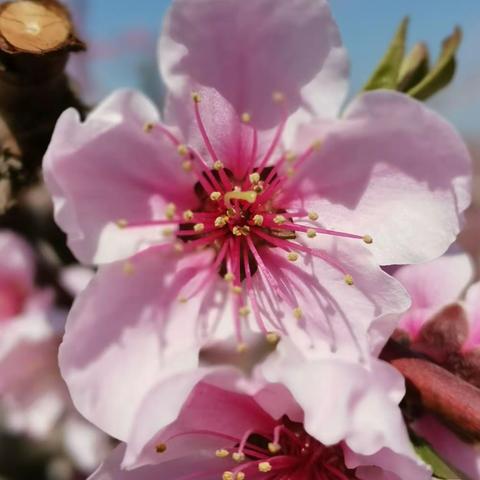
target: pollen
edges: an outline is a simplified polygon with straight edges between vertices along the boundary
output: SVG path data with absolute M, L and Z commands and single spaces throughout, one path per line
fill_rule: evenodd
M 172 220 L 174 218 L 176 211 L 176 205 L 172 203 L 170 203 L 166 206 L 165 215 L 168 220 Z
M 227 224 L 228 218 L 228 217 L 222 215 L 216 218 L 214 224 L 216 228 L 222 228 Z
M 344 278 L 345 283 L 350 286 L 354 285 L 354 281 L 352 276 L 348 274 L 347 273 Z
M 317 221 L 319 217 L 318 213 L 312 211 L 308 213 L 308 218 L 312 221 Z
M 242 306 L 239 310 L 239 315 L 243 317 L 247 317 L 250 313 L 251 312 L 249 307 L 247 306 Z
M 195 232 L 199 233 L 204 231 L 205 227 L 206 226 L 202 223 L 196 223 L 193 228 Z
M 186 172 L 191 172 L 193 168 L 193 165 L 191 161 L 189 160 L 184 160 L 186 161 L 182 162 L 182 169 Z
M 193 211 L 191 210 L 185 210 L 187 211 L 183 212 L 183 217 L 185 221 L 191 221 L 193 219 L 194 215 Z
M 259 173 L 257 172 L 255 172 L 249 175 L 249 179 L 252 184 L 258 184 L 261 178 Z
M 264 217 L 262 215 L 258 214 L 257 214 L 253 217 L 253 221 L 256 226 L 260 226 L 262 225 L 264 221 Z
M 299 256 L 298 254 L 294 252 L 290 252 L 289 254 L 288 252 L 287 259 L 291 262 L 296 262 L 298 260 Z
M 296 307 L 293 311 L 293 315 L 296 320 L 300 320 L 303 316 L 303 313 L 300 307 Z
M 235 478 L 233 473 L 229 471 L 225 471 L 222 476 L 222 480 L 235 480 Z
M 238 472 L 236 475 L 235 480 L 245 480 L 246 476 L 244 472 Z
M 150 122 L 146 122 L 148 123 L 145 123 L 143 129 L 145 133 L 150 133 L 154 128 L 154 124 Z
M 188 147 L 184 144 L 180 144 L 179 146 L 178 144 L 177 150 L 178 154 L 183 157 L 188 156 L 186 155 L 190 152 L 189 151 Z
M 119 219 L 115 222 L 118 227 L 118 228 L 122 229 L 127 227 L 128 225 L 128 221 L 125 219 Z
M 278 225 L 282 225 L 282 224 L 286 223 L 287 219 L 282 215 L 276 215 L 273 220 L 274 223 Z
M 372 244 L 373 242 L 373 238 L 369 235 L 364 235 L 363 237 L 363 241 L 367 244 Z
M 220 199 L 222 195 L 220 192 L 216 191 L 215 191 L 210 194 L 210 198 L 212 201 L 216 201 L 220 200 Z
M 283 103 L 286 99 L 285 95 L 283 92 L 279 91 L 274 91 L 272 95 L 272 98 L 274 102 L 278 104 Z
M 232 454 L 232 458 L 234 461 L 239 463 L 244 461 L 245 459 L 245 454 L 242 452 L 235 452 Z
M 269 463 L 271 462 L 265 461 L 267 462 L 262 462 L 258 464 L 258 470 L 263 473 L 267 473 L 271 471 L 272 471 L 272 465 Z
M 270 332 L 266 334 L 266 339 L 269 344 L 276 345 L 280 340 L 280 335 L 275 332 Z
M 251 115 L 248 113 L 246 112 L 242 114 L 241 118 L 242 122 L 243 122 L 247 124 L 251 122 Z
M 307 237 L 310 238 L 315 238 L 317 236 L 317 232 L 316 231 L 312 229 L 308 229 L 307 232 Z
M 268 449 L 270 453 L 274 454 L 278 453 L 281 449 L 281 446 L 277 443 L 270 442 L 268 445 Z
M 241 236 L 248 236 L 250 232 L 250 227 L 246 226 L 240 226 L 236 225 L 238 226 L 234 226 L 232 230 L 233 235 L 240 237 Z
M 166 228 L 162 230 L 162 235 L 166 238 L 168 238 L 172 236 L 174 232 L 172 228 Z
M 242 287 L 237 285 L 235 286 L 233 286 L 231 290 L 232 290 L 232 292 L 238 295 L 242 293 Z
M 220 161 L 218 160 L 213 164 L 213 168 L 217 171 L 219 171 L 223 169 L 224 168 L 224 164 Z
M 237 346 L 237 352 L 241 354 L 244 353 L 248 350 L 248 347 L 246 343 L 239 343 Z
M 224 276 L 225 281 L 227 281 L 229 283 L 233 281 L 235 277 L 233 273 L 231 272 L 227 272 Z
M 226 458 L 230 455 L 229 454 L 228 450 L 224 449 L 218 449 L 220 450 L 216 450 L 215 454 L 217 458 Z
M 202 99 L 200 94 L 197 92 L 192 92 L 192 99 L 196 104 L 200 103 Z
M 162 453 L 166 452 L 167 448 L 167 445 L 164 443 L 158 443 L 155 448 L 156 452 L 161 454 Z

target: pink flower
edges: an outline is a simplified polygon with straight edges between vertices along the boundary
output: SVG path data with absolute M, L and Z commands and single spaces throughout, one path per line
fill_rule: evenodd
M 83 122 L 72 109 L 62 115 L 45 158 L 45 179 L 55 201 L 56 221 L 67 233 L 71 249 L 82 262 L 102 264 L 95 280 L 77 301 L 70 315 L 60 358 L 62 371 L 80 412 L 116 437 L 124 440 L 142 397 L 155 382 L 197 368 L 200 349 L 212 340 L 235 336 L 240 350 L 245 348 L 245 335 L 252 330 L 264 333 L 272 341 L 287 335 L 312 355 L 324 351 L 354 350 L 359 358 L 379 349 L 393 330 L 395 317 L 409 306 L 404 290 L 377 265 L 421 261 L 441 255 L 459 231 L 460 215 L 469 201 L 469 157 L 462 142 L 450 126 L 419 103 L 400 94 L 384 92 L 370 93 L 356 99 L 341 119 L 335 119 L 346 92 L 347 60 L 327 5 L 323 0 L 200 1 L 176 0 L 168 14 L 160 44 L 160 66 L 169 91 L 163 124 L 154 106 L 138 93 L 123 91 L 114 93 Z
M 12 233 L 3 230 L 0 234 L 0 406 L 5 427 L 10 431 L 25 434 L 41 441 L 57 433 L 63 442 L 62 446 L 80 469 L 90 473 L 107 453 L 109 449 L 107 437 L 79 416 L 72 405 L 64 382 L 60 375 L 57 357 L 66 313 L 55 309 L 53 292 L 48 289 L 41 290 L 34 285 L 35 259 L 30 247 L 20 238 Z M 86 276 L 85 269 L 80 273 L 69 271 L 65 273 L 73 281 L 73 277 Z
M 312 480 L 339 479 L 398 480 L 402 479 L 417 480 L 431 478 L 430 471 L 416 458 L 408 439 L 398 404 L 404 393 L 402 377 L 386 364 L 374 359 L 368 366 L 332 357 L 307 363 L 282 347 L 279 353 L 268 361 L 262 372 L 270 382 L 250 394 L 243 389 L 226 387 L 225 381 L 213 376 L 198 384 L 191 393 L 174 423 L 166 424 L 164 414 L 169 402 L 161 388 L 152 389 L 140 408 L 126 448 L 120 446 L 110 458 L 91 478 L 97 480 L 131 480 L 165 478 L 171 480 L 216 479 L 232 480 L 250 479 L 254 480 L 295 478 Z

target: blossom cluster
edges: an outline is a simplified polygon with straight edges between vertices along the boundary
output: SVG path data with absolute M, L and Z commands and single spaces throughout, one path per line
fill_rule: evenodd
M 434 443 L 446 427 L 426 415 L 408 427 L 399 405 L 406 393 L 403 375 L 378 356 L 390 337 L 407 337 L 413 348 L 477 385 L 478 341 L 478 285 L 471 286 L 464 306 L 456 302 L 471 276 L 469 261 L 461 256 L 441 258 L 437 263 L 415 266 L 443 255 L 461 230 L 462 214 L 470 202 L 470 158 L 456 130 L 426 106 L 404 94 L 383 90 L 360 94 L 344 107 L 348 84 L 348 58 L 326 0 L 172 0 L 159 41 L 159 66 L 167 91 L 163 116 L 143 94 L 132 90 L 116 91 L 82 120 L 76 110 L 68 110 L 60 117 L 43 163 L 44 177 L 54 202 L 56 221 L 67 235 L 69 247 L 81 263 L 99 268 L 94 277 L 77 297 L 69 313 L 59 357 L 60 369 L 76 408 L 88 420 L 121 443 L 90 479 L 94 480 L 245 480 L 348 480 L 421 480 L 431 478 L 433 470 L 415 454 L 410 437 L 413 431 Z M 0 319 L 17 313 L 27 293 L 16 285 L 4 285 L 0 277 Z M 480 466 L 474 450 L 455 437 L 457 449 L 470 459 L 464 473 L 478 479 Z M 449 451 L 450 439 L 437 447 L 454 465 L 460 454 Z M 387 265 L 407 265 L 391 276 L 384 271 Z M 454 271 L 455 275 L 436 273 L 436 268 Z M 458 336 L 450 335 L 458 322 Z

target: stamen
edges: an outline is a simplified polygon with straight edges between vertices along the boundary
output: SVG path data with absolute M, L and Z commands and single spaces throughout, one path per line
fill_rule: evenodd
M 296 320 L 300 320 L 303 316 L 303 313 L 300 307 L 296 307 L 293 311 L 293 315 Z
M 312 221 L 317 221 L 319 217 L 318 213 L 312 211 L 308 213 L 308 218 Z
M 253 217 L 253 221 L 256 226 L 260 226 L 262 225 L 264 221 L 264 217 L 262 215 L 258 214 L 257 214 Z
M 261 178 L 259 173 L 257 172 L 255 172 L 249 175 L 249 179 L 252 184 L 258 184 Z
M 186 161 L 182 162 L 182 166 L 181 164 L 183 170 L 188 173 L 189 171 L 190 173 L 193 169 L 193 164 L 191 160 L 184 160 Z
M 206 226 L 202 223 L 196 223 L 193 228 L 195 232 L 199 233 L 204 231 L 205 227 Z
M 316 231 L 313 229 L 308 229 L 306 233 L 307 233 L 307 237 L 310 238 L 315 238 L 317 235 Z
M 125 219 L 119 219 L 115 222 L 118 227 L 122 229 L 127 227 L 128 225 L 128 221 Z
M 239 312 L 240 316 L 244 317 L 248 317 L 248 316 L 251 312 L 249 307 L 247 306 L 242 306 L 239 310 Z
M 216 218 L 214 224 L 216 228 L 224 228 L 228 221 L 228 217 L 224 216 L 220 216 Z
M 273 345 L 275 345 L 279 343 L 281 337 L 280 336 L 280 335 L 275 332 L 269 332 L 268 334 L 267 332 L 266 338 L 267 342 Z
M 241 115 L 241 119 L 243 123 L 250 123 L 251 121 L 251 115 L 248 113 L 246 112 Z
M 155 448 L 156 452 L 160 454 L 166 452 L 167 448 L 167 445 L 164 443 L 159 443 Z
M 284 102 L 286 99 L 285 95 L 283 92 L 279 91 L 274 91 L 272 95 L 272 98 L 274 102 L 279 104 Z
M 266 473 L 267 473 L 273 470 L 271 469 L 273 468 L 270 462 L 266 461 L 267 462 L 262 462 L 258 464 L 258 468 L 259 472 Z
M 373 238 L 369 235 L 364 235 L 363 237 L 363 241 L 367 244 L 372 244 L 373 242 Z
M 227 471 L 225 471 L 222 476 L 222 480 L 235 480 L 233 472 Z
M 220 450 L 216 450 L 215 454 L 217 458 L 227 458 L 229 455 L 229 451 L 225 449 L 218 449 Z
M 270 442 L 268 445 L 268 449 L 270 453 L 275 454 L 277 454 L 281 449 L 281 445 L 280 445 L 277 443 Z
M 154 124 L 150 122 L 146 122 L 148 123 L 145 123 L 143 128 L 144 132 L 149 133 L 154 129 Z
M 224 276 L 225 281 L 230 282 L 228 283 L 233 282 L 233 281 L 235 277 L 233 273 L 229 272 L 227 272 Z
M 237 347 L 237 352 L 241 354 L 245 353 L 248 349 L 248 345 L 247 344 L 242 342 L 243 343 L 238 344 Z
M 232 454 L 232 458 L 235 462 L 240 463 L 244 461 L 245 459 L 246 458 L 244 453 L 242 452 L 235 452 Z
M 123 272 L 126 276 L 130 276 L 134 274 L 135 273 L 135 269 L 133 264 L 129 261 L 128 261 L 124 263 L 122 268 Z
M 184 144 L 180 144 L 179 146 L 178 144 L 177 150 L 178 154 L 182 157 L 184 157 L 188 155 L 189 151 L 188 146 Z
M 298 254 L 294 252 L 289 252 L 287 256 L 288 260 L 292 262 L 296 262 L 298 260 L 299 256 Z
M 192 220 L 194 216 L 194 214 L 191 210 L 187 210 L 183 213 L 183 217 L 186 222 L 187 220 L 187 222 Z
M 220 192 L 216 191 L 215 191 L 210 194 L 210 199 L 213 201 L 217 201 L 221 198 L 222 194 Z
M 171 220 L 174 218 L 176 211 L 176 205 L 172 203 L 169 203 L 166 207 L 165 213 L 165 217 L 169 220 Z
M 352 276 L 348 274 L 346 274 L 344 279 L 346 284 L 350 286 L 354 285 L 354 281 Z
M 273 220 L 274 223 L 278 225 L 282 225 L 283 223 L 287 222 L 287 219 L 282 215 L 276 215 Z
M 244 192 L 240 191 L 233 191 L 227 192 L 224 196 L 224 200 L 225 204 L 229 209 L 233 209 L 234 207 L 231 202 L 231 200 L 242 200 L 252 204 L 256 201 L 257 197 L 257 193 L 253 191 L 248 191 Z
M 213 167 L 216 171 L 220 171 L 220 170 L 224 169 L 224 164 L 220 161 L 218 160 L 214 162 Z

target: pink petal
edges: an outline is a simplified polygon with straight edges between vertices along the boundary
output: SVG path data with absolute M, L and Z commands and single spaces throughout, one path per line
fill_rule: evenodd
M 32 250 L 26 242 L 20 237 L 12 232 L 4 230 L 0 234 L 0 282 L 7 281 L 14 283 L 27 293 L 32 289 L 33 280 L 35 268 L 35 262 Z
M 272 127 L 278 123 L 278 107 L 272 100 L 272 94 L 277 90 L 286 96 L 288 109 L 291 114 L 301 106 L 310 113 L 336 113 L 345 95 L 347 64 L 346 56 L 341 46 L 340 37 L 326 2 L 322 0 L 291 0 L 285 3 L 274 0 L 261 0 L 254 2 L 239 2 L 235 0 L 200 0 L 193 2 L 186 0 L 175 0 L 167 17 L 160 43 L 159 55 L 162 74 L 168 88 L 175 96 L 188 89 L 205 86 L 214 88 L 233 105 L 238 114 L 249 112 L 255 125 L 263 129 Z
M 302 189 L 307 207 L 318 212 L 322 223 L 327 227 L 373 237 L 371 248 L 380 265 L 414 263 L 432 259 L 442 254 L 454 240 L 460 229 L 460 215 L 470 203 L 470 157 L 462 140 L 448 123 L 420 103 L 401 94 L 389 92 L 372 92 L 358 97 L 349 108 L 344 117 L 325 131 L 325 125 L 306 127 L 298 140 L 303 143 L 315 140 L 323 141 L 320 152 L 305 163 L 298 175 L 296 187 Z
M 157 382 L 197 368 L 199 348 L 208 341 L 197 325 L 200 309 L 205 307 L 202 297 L 198 295 L 184 304 L 178 301 L 181 289 L 191 284 L 204 282 L 203 270 L 211 261 L 211 252 L 206 251 L 183 259 L 172 254 L 165 255 L 152 248 L 135 256 L 126 263 L 118 262 L 101 268 L 87 288 L 77 299 L 68 318 L 64 340 L 60 350 L 60 366 L 76 406 L 83 415 L 93 423 L 115 437 L 125 439 L 129 432 L 135 413 L 147 391 Z M 218 314 L 213 306 L 209 309 L 214 316 Z
M 157 226 L 122 229 L 116 225 L 116 221 L 147 222 L 165 218 L 166 205 L 172 201 L 181 209 L 190 208 L 194 201 L 193 178 L 182 171 L 180 158 L 173 143 L 162 133 L 157 131 L 145 132 L 143 128 L 147 122 L 158 122 L 158 114 L 153 105 L 142 95 L 133 91 L 119 91 L 113 94 L 91 113 L 85 122 L 81 122 L 78 113 L 71 108 L 60 117 L 44 162 L 45 180 L 54 200 L 56 221 L 67 234 L 69 247 L 83 263 L 103 263 L 125 258 L 153 243 L 162 242 L 161 229 Z

